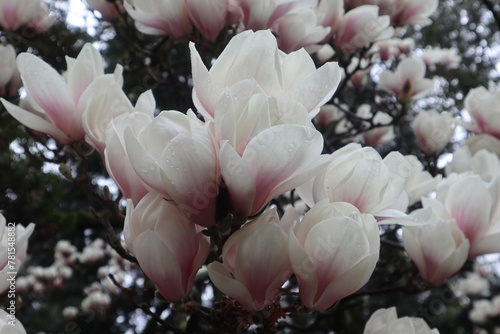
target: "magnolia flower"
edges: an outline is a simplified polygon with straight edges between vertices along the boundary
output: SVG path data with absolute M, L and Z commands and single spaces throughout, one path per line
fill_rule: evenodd
M 219 34 L 223 29 L 226 24 L 226 17 L 231 14 L 231 6 L 236 6 L 229 0 L 214 0 L 210 1 L 202 0 L 186 0 L 190 20 L 192 21 L 194 25 L 200 32 L 204 38 L 211 42 L 215 42 Z
M 478 324 L 484 324 L 487 322 L 488 318 L 497 316 L 498 314 L 493 304 L 490 300 L 484 299 L 480 299 L 482 300 L 477 300 L 473 302 L 473 306 L 469 313 L 469 318 L 473 323 Z
M 485 149 L 482 149 L 472 154 L 470 150 L 467 146 L 463 146 L 454 152 L 452 161 L 446 165 L 445 170 L 446 175 L 450 175 L 453 173 L 462 173 L 470 171 L 474 174 L 480 175 L 484 181 L 490 181 L 498 175 L 500 174 L 500 158 L 494 153 L 490 152 Z
M 434 110 L 423 110 L 418 113 L 413 122 L 413 130 L 422 151 L 427 154 L 430 155 L 434 154 L 443 150 L 450 141 L 454 133 L 454 122 L 451 114 L 445 113 L 446 114 L 441 114 Z
M 392 25 L 396 26 L 413 25 L 420 25 L 421 27 L 426 26 L 431 24 L 433 22 L 429 18 L 436 10 L 438 6 L 438 0 L 403 0 L 398 2 L 397 9 L 391 16 Z
M 82 123 L 85 133 L 85 138 L 87 142 L 95 147 L 103 157 L 104 156 L 105 142 L 105 132 L 109 123 L 121 115 L 127 115 L 137 111 L 147 114 L 152 120 L 155 108 L 155 101 L 151 91 L 144 92 L 139 98 L 135 109 L 134 108 L 118 83 L 115 80 L 112 76 L 101 76 L 92 82 L 81 96 L 83 112 L 82 117 Z
M 289 234 L 289 245 L 290 261 L 299 285 L 299 295 L 302 302 L 305 306 L 321 311 L 328 309 L 337 301 L 353 293 L 359 289 L 368 281 L 378 261 L 380 244 L 378 225 L 374 217 L 368 214 L 362 214 L 352 204 L 342 202 L 330 203 L 325 199 L 311 208 Z
M 98 11 L 101 15 L 102 19 L 106 21 L 112 21 L 118 19 L 125 11 L 122 2 L 119 0 L 115 2 L 111 2 L 106 0 L 86 0 L 88 8 L 94 11 Z
M 312 8 L 304 8 L 299 11 L 292 11 L 281 17 L 277 20 L 273 26 L 273 32 L 280 36 L 277 38 L 279 49 L 286 53 L 289 53 L 297 50 L 303 47 L 308 47 L 320 43 L 328 34 L 331 28 L 322 26 L 319 21 L 318 16 Z
M 0 45 L 0 96 L 3 96 L 7 91 L 9 95 L 13 95 L 21 88 L 22 84 L 20 77 L 19 71 L 16 64 L 16 55 L 15 50 L 13 46 L 9 44 L 5 46 Z
M 187 115 L 177 111 L 163 111 L 147 125 L 135 133 L 132 128 L 125 129 L 123 137 L 130 163 L 137 174 L 146 185 L 162 194 L 167 198 L 175 201 L 194 223 L 207 227 L 215 224 L 216 198 L 219 190 L 220 174 L 217 161 L 218 151 L 212 135 L 209 129 L 210 123 L 204 124 L 189 110 Z
M 215 111 L 214 119 L 215 137 L 220 146 L 219 161 L 221 173 L 230 196 L 230 200 L 233 212 L 242 216 L 254 215 L 261 211 L 270 200 L 300 185 L 312 177 L 314 173 L 326 160 L 320 157 L 323 146 L 323 140 L 321 134 L 313 127 L 304 106 L 298 105 L 281 119 L 275 103 L 264 94 L 257 94 L 252 96 L 244 107 L 240 109 L 232 103 L 233 99 L 226 90 L 218 101 Z
M 22 324 L 19 320 L 9 313 L 2 309 L 0 309 L 0 333 L 11 334 L 26 334 L 26 330 Z
M 392 37 L 394 33 L 394 29 L 390 25 L 390 17 L 385 15 L 379 17 L 379 6 L 363 5 L 349 11 L 343 16 L 339 25 L 336 30 L 334 45 L 335 49 L 341 50 L 343 54 L 348 54 L 357 49 L 360 49 L 374 42 Z
M 422 201 L 423 206 L 432 208 L 434 215 L 446 219 L 454 218 L 470 244 L 469 258 L 471 259 L 477 256 L 490 253 L 500 252 L 500 233 L 498 204 L 500 200 L 500 178 L 498 175 L 492 182 L 487 183 L 480 178 L 480 176 L 471 174 L 453 174 L 440 184 L 437 190 L 437 195 L 436 199 L 423 198 Z
M 15 280 L 11 273 L 17 273 L 21 266 L 26 256 L 28 244 L 28 239 L 36 226 L 32 222 L 26 227 L 16 224 L 11 223 L 7 224 L 5 217 L 0 213 L 0 294 L 2 294 L 9 289 L 11 285 L 15 284 Z M 13 251 L 15 247 L 15 258 L 11 258 Z
M 407 155 L 409 156 L 405 156 L 406 161 L 410 164 L 410 169 L 409 176 L 406 182 L 405 187 L 406 192 L 408 193 L 409 201 L 408 205 L 410 206 L 421 200 L 421 196 L 425 196 L 436 190 L 437 186 L 443 177 L 439 174 L 434 177 L 427 171 L 424 170 L 423 164 L 419 161 L 417 157 L 412 155 Z
M 325 40 L 326 41 L 330 40 L 335 33 L 342 20 L 342 16 L 344 15 L 344 0 L 320 0 L 319 3 L 315 9 L 322 26 L 330 28 L 330 31 Z
M 414 317 L 406 317 L 398 318 L 395 306 L 387 309 L 380 309 L 374 312 L 365 325 L 364 334 L 398 334 L 402 333 L 409 334 L 439 334 L 438 329 L 430 329 L 423 319 Z
M 186 0 L 130 0 L 124 2 L 124 6 L 129 15 L 134 19 L 136 28 L 142 33 L 152 35 L 168 35 L 174 38 L 180 38 L 185 36 L 192 32 L 192 24 L 189 15 L 188 6 Z
M 292 274 L 288 255 L 287 240 L 287 233 L 293 222 L 294 216 L 289 212 L 280 220 L 275 208 L 265 212 L 255 219 L 251 221 L 230 236 L 223 246 L 222 255 L 223 263 L 217 262 L 210 263 L 207 268 L 211 281 L 221 291 L 241 303 L 243 307 L 249 311 L 260 310 L 274 302 L 281 287 Z
M 137 135 L 140 131 L 152 122 L 155 102 L 150 91 L 141 95 L 138 100 L 134 112 L 121 114 L 110 121 L 105 130 L 104 149 L 102 154 L 105 165 L 108 172 L 120 189 L 125 198 L 131 199 L 136 206 L 138 201 L 148 193 L 150 188 L 145 185 L 131 164 L 131 160 L 127 154 L 124 136 L 125 130 L 129 129 L 133 135 Z
M 249 0 L 239 0 L 239 5 L 242 10 L 242 17 L 244 29 L 256 31 L 271 28 L 276 20 L 287 13 L 294 8 L 303 7 L 302 1 L 290 0 L 257 1 Z
M 464 234 L 459 228 L 455 220 L 449 220 L 434 218 L 420 226 L 407 226 L 403 227 L 403 242 L 405 250 L 417 266 L 422 277 L 435 286 L 439 286 L 452 275 L 461 269 L 467 259 L 470 245 Z
M 398 58 L 402 54 L 407 54 L 415 48 L 415 43 L 414 39 L 408 38 L 404 39 L 394 38 L 391 39 L 380 41 L 374 44 L 373 50 L 377 52 L 381 60 L 385 61 L 390 59 L 394 59 Z
M 34 112 L 23 109 L 5 100 L 1 99 L 8 112 L 15 118 L 26 126 L 33 129 L 50 135 L 63 144 L 70 144 L 84 139 L 85 133 L 82 122 L 82 115 L 89 101 L 81 98 L 91 83 L 99 77 L 104 75 L 103 62 L 99 52 L 90 44 L 86 44 L 76 59 L 66 57 L 68 68 L 65 78 L 59 74 L 55 70 L 42 60 L 28 53 L 22 53 L 17 58 L 17 62 L 24 85 L 34 104 Z M 121 66 L 117 66 L 114 75 L 114 80 L 121 85 Z
M 440 65 L 445 67 L 447 69 L 451 69 L 458 68 L 461 63 L 461 56 L 458 55 L 456 49 L 442 49 L 438 47 L 435 47 L 431 49 L 426 49 L 423 51 L 422 58 L 427 67 L 432 70 L 436 70 L 436 65 Z
M 475 272 L 468 272 L 465 278 L 458 279 L 457 288 L 463 295 L 468 296 L 472 296 L 479 295 L 485 297 L 491 296 L 490 285 L 489 280 Z
M 11 30 L 13 31 L 19 29 L 21 26 L 26 25 L 34 29 L 37 33 L 41 33 L 48 29 L 54 22 L 55 17 L 49 16 L 47 5 L 41 0 L 20 0 L 14 1 L 4 0 L 0 2 L 0 25 L 6 30 Z
M 394 93 L 400 102 L 405 103 L 409 102 L 413 99 L 417 99 L 426 95 L 432 90 L 433 84 L 433 80 L 424 78 L 425 74 L 425 65 L 420 58 L 407 58 L 399 63 L 394 73 L 388 70 L 383 71 L 380 75 L 379 82 L 379 86 L 386 91 Z
M 500 86 L 495 85 L 491 80 L 489 84 L 489 89 L 482 87 L 480 87 L 470 90 L 465 99 L 464 104 L 474 123 L 472 124 L 465 124 L 468 130 L 482 134 L 489 134 L 498 138 L 500 138 Z
M 127 211 L 125 219 L 124 234 L 127 247 L 132 254 L 136 257 L 141 268 L 144 272 L 156 285 L 161 295 L 169 301 L 176 301 L 187 297 L 191 292 L 196 274 L 207 258 L 209 251 L 209 243 L 207 238 L 201 233 L 201 229 L 192 223 L 185 215 L 181 209 L 171 202 L 167 201 L 160 195 L 153 192 L 145 196 L 135 207 L 129 199 L 127 206 Z
M 236 104 L 240 101 L 247 102 L 250 96 L 260 93 L 276 98 L 279 112 L 281 116 L 295 107 L 298 102 L 305 107 L 312 119 L 319 111 L 320 106 L 330 99 L 338 85 L 340 78 L 339 66 L 333 62 L 316 69 L 313 61 L 308 53 L 302 49 L 287 55 L 278 50 L 276 39 L 270 31 L 246 31 L 234 36 L 208 72 L 193 44 L 190 43 L 194 87 L 193 92 L 193 100 L 196 107 L 206 120 L 213 120 L 216 105 L 224 89 L 228 89 Z M 237 110 L 242 108 L 241 104 L 236 106 Z
M 474 154 L 483 149 L 493 153 L 500 157 L 500 139 L 488 134 L 478 134 L 469 137 L 466 139 L 465 144 L 469 149 L 472 154 Z
M 386 216 L 401 215 L 406 209 L 408 200 L 404 188 L 409 175 L 410 167 L 404 156 L 397 152 L 392 152 L 383 159 L 376 150 L 370 147 L 361 148 L 360 144 L 349 144 L 330 155 L 330 164 L 310 182 L 298 188 L 299 194 L 304 201 L 310 206 L 326 197 L 332 202 L 342 201 L 350 203 L 363 213 L 369 213 L 379 216 Z

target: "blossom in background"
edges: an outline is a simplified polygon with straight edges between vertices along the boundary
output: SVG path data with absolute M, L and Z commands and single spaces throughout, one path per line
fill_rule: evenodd
M 395 26 L 418 25 L 422 27 L 430 25 L 432 21 L 429 17 L 435 12 L 438 6 L 439 0 L 421 0 L 417 1 L 413 0 L 402 0 L 397 2 L 396 9 L 391 15 L 391 24 Z
M 291 11 L 279 18 L 275 23 L 272 30 L 279 37 L 277 38 L 279 49 L 284 52 L 288 53 L 295 51 L 303 47 L 309 47 L 317 44 L 324 40 L 330 31 L 331 27 L 325 27 L 320 24 L 318 16 L 312 7 L 308 7 L 295 11 Z
M 377 52 L 381 60 L 385 61 L 390 59 L 394 59 L 398 58 L 402 54 L 407 54 L 415 48 L 415 43 L 414 39 L 408 38 L 403 39 L 396 38 L 392 38 L 394 39 L 390 39 L 379 41 L 373 45 L 373 50 Z
M 480 87 L 470 90 L 465 99 L 464 104 L 472 119 L 473 123 L 471 124 L 465 123 L 464 125 L 469 130 L 481 134 L 489 134 L 497 138 L 500 138 L 500 87 L 490 81 L 488 89 L 484 87 Z
M 272 27 L 275 21 L 293 9 L 298 7 L 301 8 L 308 5 L 305 1 L 289 0 L 267 1 L 239 0 L 239 5 L 242 11 L 242 24 L 245 29 L 255 31 L 268 29 Z
M 201 122 L 192 111 L 188 111 L 187 115 L 180 112 L 171 110 L 162 112 L 136 133 L 130 128 L 125 128 L 123 136 L 128 157 L 131 164 L 137 174 L 146 185 L 159 192 L 167 198 L 175 201 L 194 223 L 207 227 L 214 225 L 215 221 L 216 200 L 218 193 L 221 178 L 218 165 L 218 149 L 209 128 L 210 124 Z
M 0 290 L 0 294 L 2 294 L 9 289 L 12 281 L 8 280 L 14 271 L 16 274 L 19 270 L 26 256 L 28 245 L 28 240 L 36 226 L 31 222 L 27 227 L 17 224 L 14 226 L 7 222 L 4 216 L 0 213 Z M 13 248 L 12 244 L 15 244 L 15 258 L 11 258 L 12 251 L 8 249 Z
M 458 225 L 470 243 L 469 259 L 485 254 L 500 252 L 500 237 L 498 204 L 500 200 L 500 176 L 495 177 L 491 182 L 484 182 L 479 175 L 467 173 L 465 174 L 453 174 L 445 179 L 438 187 L 436 199 L 423 198 L 422 201 L 423 206 L 432 208 L 434 216 L 446 219 L 455 219 Z
M 185 0 L 164 0 L 160 1 L 154 0 L 132 0 L 124 2 L 124 6 L 129 15 L 133 18 L 137 29 L 144 34 L 155 35 L 168 35 L 174 38 L 181 38 L 192 32 L 192 24 L 189 18 L 189 13 L 187 4 Z
M 403 243 L 405 250 L 418 268 L 421 276 L 427 281 L 435 286 L 439 286 L 451 276 L 460 270 L 468 258 L 468 254 L 470 245 L 454 219 L 444 219 L 432 218 L 420 226 L 407 226 L 403 227 Z
M 434 110 L 421 110 L 414 119 L 413 124 L 413 131 L 418 141 L 421 150 L 426 154 L 431 155 L 439 152 L 445 148 L 453 136 L 455 128 L 454 121 L 450 113 L 441 114 Z
M 313 206 L 304 216 L 301 222 L 296 224 L 295 228 L 289 233 L 289 243 L 290 261 L 299 285 L 299 296 L 304 305 L 322 312 L 330 307 L 337 301 L 359 290 L 368 280 L 373 272 L 379 257 L 380 242 L 378 224 L 372 215 L 360 213 L 352 204 L 341 202 L 331 203 L 326 199 Z
M 162 296 L 169 301 L 175 301 L 185 298 L 191 292 L 196 274 L 207 258 L 209 251 L 209 243 L 208 238 L 201 234 L 201 229 L 190 221 L 179 207 L 171 202 L 167 201 L 159 194 L 151 192 L 142 199 L 135 207 L 129 199 L 127 206 L 127 211 L 125 219 L 124 234 L 127 247 L 132 254 L 136 257 L 141 268 L 144 272 L 156 285 Z
M 448 69 L 452 69 L 457 68 L 461 63 L 462 58 L 457 53 L 457 49 L 442 49 L 438 47 L 435 47 L 431 49 L 424 49 L 422 56 L 422 58 L 427 67 L 431 70 L 436 70 L 436 65 L 440 65 Z
M 232 24 L 233 22 L 238 20 L 241 14 L 238 9 L 235 0 L 214 0 L 210 1 L 200 0 L 186 0 L 190 20 L 193 24 L 200 32 L 204 38 L 214 43 L 220 33 L 227 24 Z
M 89 9 L 99 12 L 103 20 L 108 21 L 112 21 L 118 19 L 125 11 L 122 4 L 121 0 L 119 0 L 112 2 L 105 0 L 85 0 Z
M 445 170 L 447 177 L 453 173 L 461 173 L 470 172 L 481 176 L 483 180 L 490 181 L 498 175 L 500 174 L 500 159 L 496 154 L 485 149 L 482 149 L 472 154 L 470 149 L 466 146 L 463 146 L 454 152 L 452 161 L 446 165 Z
M 334 39 L 334 48 L 345 54 L 349 54 L 355 50 L 360 49 L 374 42 L 392 37 L 395 29 L 390 26 L 390 17 L 385 15 L 379 16 L 379 6 L 365 5 L 353 9 L 345 13 L 336 31 Z
M 249 222 L 229 237 L 223 246 L 222 255 L 222 263 L 216 261 L 209 264 L 207 268 L 211 281 L 222 292 L 238 301 L 249 311 L 260 310 L 273 303 L 281 287 L 289 278 L 292 274 L 288 255 L 287 236 L 289 230 L 293 223 L 294 216 L 289 212 L 280 220 L 275 208 L 268 210 L 255 219 Z
M 480 275 L 476 272 L 468 272 L 465 278 L 460 278 L 457 283 L 457 288 L 463 295 L 467 296 L 471 296 L 479 295 L 485 297 L 487 297 L 491 295 L 489 279 Z
M 25 87 L 33 104 L 34 111 L 29 111 L 2 99 L 1 100 L 9 113 L 20 122 L 26 126 L 40 132 L 48 134 L 63 144 L 68 144 L 84 140 L 85 134 L 82 122 L 82 116 L 88 101 L 81 98 L 85 91 L 94 80 L 104 75 L 103 62 L 99 52 L 90 44 L 86 44 L 76 59 L 66 57 L 68 69 L 64 77 L 42 60 L 35 56 L 27 53 L 20 54 L 17 58 L 17 64 Z M 121 86 L 122 80 L 121 76 L 122 66 L 117 66 L 112 76 Z
M 216 104 L 225 88 L 233 96 L 236 110 L 243 107 L 237 103 L 246 103 L 250 96 L 259 93 L 276 98 L 279 112 L 281 117 L 299 103 L 305 107 L 311 118 L 319 112 L 319 108 L 331 98 L 340 81 L 340 71 L 337 63 L 328 63 L 317 69 L 310 55 L 303 49 L 286 55 L 278 49 L 276 38 L 270 31 L 245 31 L 233 37 L 224 50 L 208 71 L 194 45 L 190 43 L 193 80 L 193 101 L 197 109 L 207 121 L 213 120 Z
M 480 150 L 484 149 L 495 154 L 500 157 L 500 139 L 488 134 L 477 134 L 472 136 L 471 136 L 466 139 L 465 144 L 469 149 L 472 154 L 476 154 Z
M 436 328 L 431 330 L 422 318 L 410 317 L 406 317 L 398 318 L 395 306 L 387 309 L 379 309 L 373 313 L 365 325 L 364 334 L 398 334 L 402 333 L 409 334 L 439 334 L 439 332 Z
M 34 29 L 39 34 L 51 27 L 55 20 L 55 16 L 49 16 L 48 7 L 42 0 L 18 0 L 14 1 L 4 0 L 0 2 L 0 26 L 4 28 L 2 29 L 15 31 L 24 25 Z
M 11 96 L 15 94 L 21 88 L 22 84 L 19 71 L 17 67 L 16 60 L 16 55 L 15 50 L 13 46 L 9 44 L 5 46 L 0 45 L 0 96 L 4 96 L 6 93 Z
M 387 70 L 381 72 L 378 84 L 383 89 L 396 95 L 396 96 L 400 102 L 405 103 L 409 102 L 413 99 L 424 97 L 433 89 L 433 80 L 424 78 L 426 69 L 424 62 L 419 58 L 406 58 L 399 63 L 395 72 Z

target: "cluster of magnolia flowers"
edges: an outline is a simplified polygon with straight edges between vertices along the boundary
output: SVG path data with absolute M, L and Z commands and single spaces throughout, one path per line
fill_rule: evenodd
M 281 50 L 289 52 L 305 47 L 331 42 L 335 49 L 344 53 L 348 53 L 368 45 L 373 42 L 391 37 L 395 31 L 391 26 L 419 25 L 424 26 L 431 23 L 429 16 L 437 9 L 438 0 L 417 1 L 413 0 L 398 1 L 394 0 L 382 2 L 373 0 L 363 1 L 323 0 L 317 1 L 301 0 L 281 1 L 219 0 L 210 1 L 190 0 L 181 1 L 127 0 L 122 3 L 118 1 L 114 4 L 104 0 L 87 0 L 90 9 L 99 11 L 105 20 L 116 20 L 124 10 L 134 19 L 137 29 L 145 34 L 156 35 L 166 35 L 176 38 L 189 37 L 195 27 L 206 40 L 214 42 L 225 27 L 237 25 L 239 31 L 248 30 L 264 30 L 269 29 L 278 36 L 278 43 Z

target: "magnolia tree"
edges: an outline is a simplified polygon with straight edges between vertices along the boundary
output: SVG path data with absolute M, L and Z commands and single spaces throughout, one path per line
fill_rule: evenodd
M 496 253 L 500 253 L 500 44 L 500 6 L 489 0 L 473 2 L 426 0 L 318 0 L 257 1 L 243 0 L 101 0 L 73 1 L 0 1 L 0 63 L 2 192 L 0 227 L 2 309 L 0 315 L 0 332 L 17 333 L 368 333 L 496 333 L 500 331 L 500 287 Z M 86 23 L 74 28 L 75 20 L 85 18 Z

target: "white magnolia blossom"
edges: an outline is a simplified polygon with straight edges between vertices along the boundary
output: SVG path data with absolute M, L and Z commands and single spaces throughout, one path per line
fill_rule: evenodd
M 500 174 L 500 159 L 496 154 L 485 149 L 482 149 L 472 154 L 468 146 L 462 146 L 453 153 L 452 161 L 446 165 L 445 169 L 446 175 L 450 175 L 453 173 L 464 173 L 469 171 L 482 177 L 486 181 L 490 181 L 495 177 Z
M 444 49 L 437 47 L 430 49 L 424 49 L 422 54 L 422 58 L 427 66 L 430 70 L 435 70 L 437 65 L 443 66 L 447 69 L 451 69 L 458 68 L 461 63 L 462 57 L 458 55 L 456 49 Z
M 401 333 L 410 334 L 439 334 L 439 332 L 436 328 L 431 330 L 422 318 L 410 317 L 406 317 L 398 318 L 395 306 L 387 309 L 380 309 L 374 312 L 366 324 L 363 334 L 403 334 Z
M 398 64 L 395 72 L 393 72 L 386 70 L 381 73 L 378 84 L 383 89 L 396 95 L 399 101 L 404 102 L 409 102 L 413 99 L 421 98 L 429 93 L 433 87 L 433 80 L 424 78 L 426 69 L 423 60 L 419 58 L 406 58 Z
M 439 113 L 434 110 L 421 110 L 414 119 L 413 124 L 413 130 L 422 151 L 427 154 L 430 155 L 434 154 L 443 150 L 453 137 L 455 126 L 452 116 L 448 113 Z

